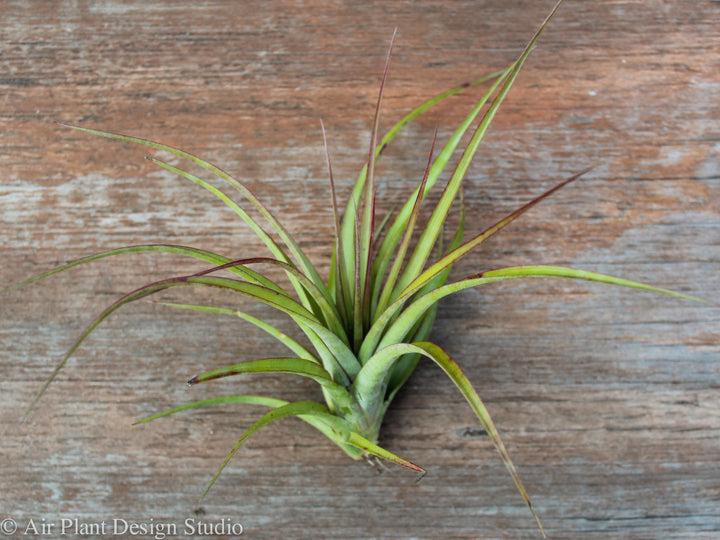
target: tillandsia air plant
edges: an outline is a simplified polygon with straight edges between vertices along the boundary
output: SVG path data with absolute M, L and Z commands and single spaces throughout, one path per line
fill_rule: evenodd
M 152 282 L 127 293 L 104 310 L 80 336 L 54 370 L 25 412 L 26 417 L 80 345 L 102 321 L 126 304 L 175 287 L 210 288 L 263 303 L 287 315 L 305 337 L 305 345 L 266 322 L 244 312 L 207 305 L 167 304 L 179 308 L 236 316 L 268 333 L 288 349 L 289 355 L 243 362 L 193 376 L 188 385 L 249 373 L 288 373 L 308 377 L 320 384 L 325 404 L 312 401 L 289 402 L 259 395 L 227 395 L 185 404 L 140 420 L 146 422 L 184 410 L 233 403 L 252 403 L 271 409 L 247 429 L 236 442 L 203 493 L 201 500 L 246 439 L 264 426 L 282 418 L 296 416 L 319 430 L 353 459 L 381 458 L 423 474 L 423 468 L 377 445 L 384 413 L 423 356 L 436 363 L 459 389 L 476 414 L 542 531 L 529 497 L 486 407 L 457 363 L 445 351 L 428 340 L 434 322 L 438 301 L 454 292 L 499 281 L 526 278 L 567 278 L 593 281 L 656 292 L 693 300 L 699 299 L 665 289 L 602 274 L 555 266 L 516 266 L 484 271 L 450 283 L 447 279 L 453 264 L 538 203 L 586 172 L 574 174 L 472 238 L 463 239 L 465 215 L 462 209 L 458 228 L 448 246 L 443 245 L 443 228 L 455 201 L 460 198 L 462 181 L 493 119 L 542 32 L 561 3 L 557 3 L 516 61 L 506 69 L 440 94 L 411 111 L 378 140 L 379 117 L 390 57 L 389 50 L 377 101 L 366 162 L 355 183 L 341 219 L 329 156 L 325 143 L 335 230 L 331 266 L 324 280 L 295 239 L 246 185 L 220 168 L 183 150 L 135 137 L 70 126 L 79 131 L 133 143 L 172 154 L 216 177 L 241 195 L 265 220 L 255 219 L 224 191 L 186 170 L 151 156 L 148 160 L 200 186 L 219 199 L 253 230 L 270 251 L 269 256 L 231 258 L 200 248 L 166 244 L 152 244 L 123 247 L 85 257 L 6 289 L 16 289 L 77 265 L 115 255 L 142 252 L 169 252 L 198 259 L 210 265 L 195 273 Z M 440 150 L 435 153 L 436 133 L 422 180 L 396 213 L 377 221 L 375 165 L 385 148 L 409 122 L 448 97 L 482 83 L 490 86 Z M 420 224 L 421 207 L 457 150 L 462 152 L 425 224 Z M 284 286 L 264 275 L 261 268 L 279 268 L 288 278 Z M 459 146 L 463 139 L 470 138 L 466 146 Z

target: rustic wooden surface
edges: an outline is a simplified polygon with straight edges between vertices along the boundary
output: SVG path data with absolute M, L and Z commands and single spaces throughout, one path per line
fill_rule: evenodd
M 258 241 L 225 210 L 196 187 L 157 170 L 139 148 L 78 134 L 53 123 L 63 121 L 162 140 L 207 157 L 244 179 L 297 236 L 323 270 L 327 267 L 332 229 L 319 119 L 325 119 L 340 194 L 344 197 L 364 157 L 376 93 L 389 36 L 397 24 L 399 33 L 384 109 L 384 127 L 431 95 L 512 62 L 551 6 L 551 1 L 225 2 L 103 2 L 2 2 L 0 52 L 0 288 L 83 255 L 138 242 L 169 242 L 201 246 L 239 257 L 264 252 Z M 243 523 L 245 539 L 539 538 L 538 532 L 499 459 L 457 390 L 432 365 L 421 365 L 387 417 L 381 442 L 430 471 L 422 483 L 401 469 L 379 473 L 349 459 L 311 428 L 293 419 L 274 424 L 248 442 L 201 505 L 195 501 L 239 434 L 262 410 L 243 405 L 187 414 L 132 428 L 131 422 L 151 413 L 206 396 L 247 392 L 296 400 L 320 397 L 312 381 L 256 376 L 188 391 L 183 382 L 201 370 L 281 351 L 270 338 L 240 322 L 138 302 L 110 319 L 82 346 L 25 425 L 16 423 L 24 407 L 75 338 L 103 306 L 137 284 L 204 267 L 169 255 L 134 255 L 94 263 L 0 298 L 1 514 L 21 526 L 72 519 L 89 524 L 120 519 L 143 525 L 196 520 Z M 706 0 L 574 1 L 563 5 L 512 91 L 466 181 L 470 235 L 564 177 L 591 164 L 596 167 L 586 178 L 544 203 L 458 265 L 455 276 L 510 264 L 561 264 L 628 276 L 720 301 L 720 3 Z M 568 282 L 528 281 L 470 291 L 443 302 L 433 337 L 461 362 L 495 419 L 551 538 L 707 539 L 720 537 L 720 309 L 642 293 Z M 478 93 L 453 98 L 408 129 L 383 158 L 379 206 L 386 210 L 420 179 L 435 125 L 446 138 Z M 293 331 L 280 314 L 250 305 L 245 307 Z

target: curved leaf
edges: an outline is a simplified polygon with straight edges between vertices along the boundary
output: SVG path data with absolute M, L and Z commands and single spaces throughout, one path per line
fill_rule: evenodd
M 427 268 L 400 292 L 396 296 L 391 304 L 380 313 L 367 333 L 358 354 L 361 363 L 374 352 L 382 335 L 386 330 L 388 325 L 397 315 L 403 307 L 407 300 L 427 286 L 438 276 L 449 271 L 449 269 L 456 261 L 541 201 L 576 179 L 587 171 L 583 171 L 570 177 L 524 205 L 468 241 L 451 249 L 451 251 Z M 456 235 L 456 242 L 460 242 Z M 401 337 L 396 341 L 402 341 Z
M 398 456 L 357 433 L 343 418 L 327 413 L 318 412 L 310 415 L 320 422 L 325 422 L 334 435 L 328 437 L 341 446 L 346 445 L 362 450 L 364 455 L 368 454 L 375 456 L 420 473 L 424 475 L 426 471 L 422 468 L 406 459 Z
M 479 278 L 492 279 L 537 278 L 567 278 L 604 283 L 628 288 L 632 288 L 665 295 L 700 303 L 717 306 L 717 303 L 704 298 L 694 296 L 664 288 L 600 273 L 564 267 L 544 265 L 531 266 L 509 267 L 484 272 L 465 279 L 474 279 Z
M 22 416 L 23 421 L 33 409 L 48 387 L 57 376 L 74 352 L 98 325 L 125 304 L 173 287 L 197 285 L 225 289 L 254 298 L 289 315 L 302 329 L 310 329 L 319 335 L 323 344 L 328 347 L 333 355 L 332 359 L 324 357 L 327 362 L 325 366 L 332 375 L 333 379 L 347 386 L 348 376 L 346 368 L 356 373 L 360 366 L 355 357 L 338 337 L 322 325 L 311 312 L 286 294 L 253 283 L 227 278 L 204 276 L 184 276 L 159 281 L 149 284 L 127 294 L 105 309 L 81 335 L 72 346 L 33 399 Z
M 189 386 L 218 379 L 245 373 L 284 373 L 301 375 L 312 379 L 322 385 L 333 383 L 329 373 L 319 365 L 310 361 L 298 358 L 269 358 L 260 360 L 250 361 L 220 368 L 195 376 L 187 382 Z
M 146 159 L 165 169 L 191 181 L 197 184 L 218 198 L 242 219 L 270 250 L 274 256 L 283 261 L 290 262 L 289 258 L 282 249 L 268 233 L 244 210 L 233 200 L 223 192 L 208 182 L 202 179 L 197 176 L 172 165 L 164 161 L 148 155 Z
M 372 262 L 372 248 L 375 231 L 375 180 L 374 175 L 377 138 L 383 94 L 388 75 L 392 50 L 397 32 L 397 26 L 393 33 L 387 54 L 385 66 L 379 90 L 371 132 L 366 171 L 363 189 L 363 201 L 360 209 L 359 240 L 359 249 L 356 250 L 356 254 L 359 259 L 359 284 L 362 296 L 355 298 L 356 306 L 360 304 L 363 320 L 369 320 L 370 299 L 368 294 L 370 290 L 370 278 Z
M 275 259 L 263 257 L 255 257 L 257 258 L 239 259 L 225 263 L 221 265 L 195 273 L 193 276 L 199 276 L 208 275 L 222 270 L 234 268 L 236 266 L 243 268 L 248 265 L 262 263 L 278 266 L 284 270 L 290 277 L 295 279 L 304 289 L 313 300 L 313 303 L 319 306 L 322 318 L 330 330 L 348 345 L 348 337 L 341 323 L 340 316 L 327 290 L 321 290 L 306 276 L 291 264 Z
M 406 298 L 414 293 L 436 275 L 471 251 L 540 202 L 549 197 L 562 188 L 566 186 L 592 169 L 588 168 L 571 176 L 514 211 L 473 238 L 454 249 L 421 273 L 402 290 L 398 284 L 397 297 Z
M 468 402 L 477 416 L 486 432 L 487 432 L 520 493 L 525 501 L 543 535 L 545 535 L 542 525 L 537 514 L 534 509 L 529 496 L 491 418 L 489 413 L 470 382 L 462 371 L 458 364 L 443 350 L 435 344 L 427 342 L 417 342 L 412 345 L 425 352 L 423 354 L 433 360 L 448 376 L 456 385 Z
M 320 364 L 320 362 L 313 354 L 300 344 L 273 326 L 253 316 L 238 310 L 211 306 L 171 303 L 172 302 L 158 302 L 158 304 L 176 308 L 236 316 L 252 324 L 266 332 L 284 345 L 299 357 Z
M 192 154 L 171 146 L 140 138 L 60 123 L 60 125 L 91 134 L 132 143 L 168 152 L 193 163 L 214 174 L 241 193 L 245 198 L 253 204 L 260 213 L 270 224 L 287 246 L 305 273 L 320 287 L 325 285 L 312 264 L 294 239 L 273 215 L 245 185 L 219 167 Z
M 422 199 L 424 193 L 432 163 L 434 150 L 437 137 L 437 127 L 434 134 L 430 150 L 428 161 L 423 178 L 417 192 L 411 211 L 399 243 L 396 248 L 397 252 L 380 292 L 380 286 L 375 289 L 380 295 L 376 306 L 373 306 L 373 310 L 383 311 L 387 305 L 399 274 L 406 254 L 409 248 L 415 226 L 420 210 Z M 381 259 L 379 253 L 378 258 L 381 263 L 378 273 L 375 277 L 378 281 L 378 285 L 382 280 L 389 257 L 387 256 Z
M 187 382 L 189 386 L 230 376 L 246 373 L 284 373 L 300 375 L 313 379 L 321 385 L 329 405 L 333 408 L 333 412 L 337 412 L 354 425 L 362 426 L 367 423 L 366 415 L 353 396 L 346 388 L 334 382 L 330 374 L 322 367 L 313 362 L 298 358 L 269 358 L 260 360 L 246 362 L 220 368 L 195 376 Z
M 287 401 L 261 396 L 251 395 L 233 395 L 229 396 L 223 396 L 196 401 L 169 409 L 142 419 L 132 424 L 137 425 L 148 422 L 179 412 L 209 406 L 234 403 L 253 404 L 261 405 L 276 408 L 288 404 Z
M 174 253 L 188 256 L 219 265 L 229 263 L 231 259 L 209 251 L 187 246 L 168 244 L 142 244 L 133 246 L 128 246 L 101 252 L 78 259 L 18 283 L 0 291 L 0 294 L 7 293 L 72 268 L 76 266 L 104 258 L 127 253 L 156 252 Z M 238 265 L 228 269 L 252 282 L 258 283 L 270 288 L 276 288 L 280 290 L 274 283 L 260 274 Z
M 355 281 L 355 241 L 357 221 L 357 211 L 359 207 L 367 173 L 367 163 L 365 163 L 354 185 L 352 193 L 346 206 L 340 232 L 341 243 L 343 248 L 342 253 L 344 260 L 340 267 L 343 273 L 338 276 L 338 281 L 342 282 L 342 288 L 348 292 L 346 303 L 351 304 L 354 300 L 352 295 Z M 468 83 L 461 85 L 435 96 L 414 109 L 393 126 L 381 140 L 376 150 L 376 161 L 383 151 L 402 130 L 409 123 L 429 109 L 451 96 L 471 87 L 488 81 L 503 76 L 505 72 L 495 72 Z M 446 154 L 445 162 L 449 158 L 460 139 L 464 129 L 459 133 L 460 127 L 443 150 L 438 159 Z M 403 208 L 401 215 L 409 214 L 414 194 Z M 393 229 L 400 232 L 405 227 L 399 222 Z M 428 190 L 434 181 L 433 173 L 430 174 Z M 437 174 L 443 168 L 439 165 Z M 393 246 L 388 245 L 388 249 Z
M 310 415 L 321 413 L 327 413 L 327 409 L 319 403 L 306 401 L 296 402 L 281 406 L 267 413 L 256 422 L 240 437 L 224 460 L 200 498 L 198 503 L 202 501 L 230 460 L 244 442 L 249 437 L 263 427 L 279 419 L 291 416 Z
M 455 384 L 469 403 L 498 451 L 516 486 L 542 530 L 539 519 L 534 510 L 528 495 L 487 410 L 469 381 L 455 361 L 443 350 L 436 345 L 428 342 L 415 342 L 411 344 L 405 343 L 398 343 L 390 345 L 381 349 L 364 365 L 355 381 L 353 391 L 358 401 L 366 410 L 375 407 L 377 403 L 381 402 L 384 391 L 395 364 L 400 357 L 407 354 L 419 354 L 429 358 L 439 365 Z M 377 409 L 371 412 L 378 413 Z
M 459 291 L 491 282 L 527 278 L 558 278 L 575 279 L 603 283 L 661 294 L 692 301 L 713 305 L 718 304 L 702 298 L 643 283 L 594 272 L 563 267 L 543 265 L 502 268 L 484 272 L 468 277 L 457 282 L 442 286 L 420 297 L 407 307 L 393 324 L 388 328 L 387 332 L 380 341 L 378 348 L 399 341 L 425 311 L 435 304 L 439 299 Z
M 224 193 L 207 182 L 192 174 L 153 157 L 147 157 L 147 159 L 166 169 L 194 182 L 214 194 L 219 198 L 230 208 L 248 224 L 253 231 L 266 245 L 277 259 L 288 264 L 289 267 L 295 268 L 290 259 L 283 250 L 267 232 L 238 205 Z M 314 305 L 312 295 L 305 290 L 298 283 L 295 276 L 286 271 L 291 281 L 301 299 L 306 307 L 310 308 Z
M 361 449 L 365 452 L 409 469 L 419 473 L 424 476 L 427 472 L 421 467 L 388 451 L 362 436 L 356 432 L 351 432 L 346 443 Z
M 459 127 L 455 131 L 431 165 L 427 175 L 427 180 L 424 186 L 418 186 L 412 193 L 401 209 L 381 243 L 378 252 L 373 270 L 373 277 L 376 281 L 376 288 L 380 285 L 389 260 L 398 243 L 408 226 L 416 199 L 423 201 L 428 192 L 435 184 L 444 170 L 449 160 L 472 123 L 483 108 L 499 84 L 509 73 L 513 66 L 511 66 L 503 72 L 496 74 L 498 79 L 476 104 L 470 113 Z M 379 311 L 385 306 L 381 304 Z
M 342 419 L 326 412 L 322 413 L 318 412 L 313 414 L 304 414 L 298 415 L 299 418 L 318 430 L 336 444 L 351 457 L 356 460 L 361 458 L 362 454 L 357 447 L 348 444 L 344 441 L 349 438 L 349 425 Z M 275 409 L 290 404 L 286 401 L 263 396 L 251 395 L 233 395 L 211 398 L 193 402 L 166 410 L 136 422 L 132 425 L 144 423 L 179 412 L 210 406 L 233 403 L 245 403 L 261 405 Z
M 489 108 L 479 123 L 470 141 L 466 147 L 455 170 L 433 212 L 398 282 L 398 290 L 403 290 L 420 273 L 428 258 L 435 243 L 441 224 L 445 219 L 448 211 L 459 189 L 471 162 L 481 143 L 487 130 L 534 46 L 544 29 L 559 7 L 563 0 L 559 0 L 540 26 L 515 63 L 503 83 Z
M 280 406 L 264 415 L 247 430 L 237 441 L 215 474 L 199 500 L 202 501 L 219 476 L 243 443 L 253 434 L 263 427 L 279 419 L 291 416 L 297 416 L 313 425 L 341 447 L 349 445 L 360 449 L 365 453 L 377 456 L 420 473 L 425 474 L 424 469 L 382 448 L 353 431 L 343 419 L 329 413 L 323 405 L 315 402 L 305 401 L 290 403 Z

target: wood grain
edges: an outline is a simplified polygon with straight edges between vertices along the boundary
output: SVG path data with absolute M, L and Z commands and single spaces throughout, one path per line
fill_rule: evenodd
M 243 179 L 298 237 L 323 272 L 330 261 L 332 224 L 319 120 L 325 121 L 339 194 L 345 198 L 364 157 L 386 47 L 395 25 L 400 29 L 384 106 L 384 129 L 423 99 L 512 62 L 553 2 L 472 0 L 364 1 L 107 2 L 3 2 L 0 65 L 0 288 L 88 253 L 140 242 L 166 242 L 200 246 L 238 257 L 266 253 L 251 233 L 200 189 L 158 171 L 138 148 L 72 132 L 53 122 L 68 122 L 160 140 L 205 156 Z M 382 444 L 430 470 L 421 483 L 400 469 L 378 473 L 363 463 L 353 463 L 309 427 L 293 419 L 275 424 L 247 442 L 200 507 L 197 498 L 240 433 L 262 412 L 253 406 L 219 407 L 132 428 L 131 422 L 167 407 L 226 392 L 266 394 L 291 400 L 320 398 L 313 383 L 293 378 L 254 377 L 187 390 L 183 382 L 201 370 L 280 352 L 269 337 L 240 322 L 138 302 L 109 319 L 78 351 L 26 424 L 16 424 L 24 407 L 79 333 L 105 305 L 139 284 L 203 266 L 171 255 L 131 255 L 91 264 L 0 298 L 1 519 L 57 523 L 63 518 L 89 522 L 182 523 L 186 518 L 243 523 L 243 539 L 539 538 L 533 522 L 486 436 L 457 391 L 433 366 L 421 364 L 385 420 Z M 553 21 L 504 104 L 465 183 L 470 235 L 569 174 L 594 164 L 593 173 L 540 206 L 457 265 L 455 276 L 511 264 L 560 264 L 613 273 L 720 301 L 720 3 L 706 0 L 567 1 Z M 528 281 L 464 292 L 442 303 L 433 338 L 459 360 L 491 411 L 551 538 L 707 539 L 720 537 L 720 310 L 637 292 L 559 281 Z M 471 92 L 455 97 L 410 127 L 383 158 L 378 205 L 385 212 L 420 180 L 435 125 L 446 139 L 479 94 Z M 292 332 L 292 326 L 269 308 L 242 306 Z

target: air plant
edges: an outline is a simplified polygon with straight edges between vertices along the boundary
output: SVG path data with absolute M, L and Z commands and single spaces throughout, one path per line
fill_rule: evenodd
M 236 442 L 203 493 L 201 500 L 246 439 L 263 427 L 281 418 L 296 416 L 319 430 L 353 459 L 380 458 L 424 474 L 423 468 L 377 445 L 379 432 L 387 409 L 422 357 L 430 359 L 446 373 L 472 407 L 542 531 L 526 490 L 485 405 L 457 363 L 442 349 L 428 340 L 434 322 L 438 300 L 458 291 L 504 280 L 528 278 L 567 278 L 593 281 L 656 292 L 692 300 L 699 299 L 665 289 L 602 274 L 556 266 L 517 266 L 484 271 L 453 282 L 446 281 L 454 263 L 521 215 L 586 172 L 574 174 L 472 238 L 463 239 L 465 213 L 449 246 L 443 246 L 443 227 L 483 137 L 545 26 L 562 2 L 557 3 L 516 61 L 506 69 L 437 95 L 407 114 L 378 142 L 379 117 L 390 57 L 389 50 L 377 101 L 367 160 L 353 188 L 341 220 L 325 141 L 335 227 L 332 263 L 324 280 L 299 245 L 267 207 L 243 183 L 220 168 L 183 150 L 148 140 L 69 125 L 79 131 L 128 142 L 171 153 L 215 176 L 241 195 L 261 214 L 269 227 L 252 217 L 229 195 L 198 176 L 155 157 L 147 157 L 153 163 L 201 186 L 219 199 L 253 230 L 270 251 L 270 257 L 232 258 L 199 248 L 166 244 L 149 244 L 119 248 L 85 257 L 6 289 L 5 293 L 80 264 L 115 255 L 142 252 L 168 252 L 199 259 L 211 265 L 201 271 L 149 283 L 130 292 L 105 309 L 79 337 L 33 399 L 24 416 L 30 412 L 74 352 L 102 321 L 126 304 L 175 287 L 206 287 L 258 301 L 284 313 L 294 322 L 312 347 L 307 347 L 270 324 L 239 310 L 204 305 L 166 304 L 174 307 L 237 316 L 266 332 L 290 350 L 289 356 L 247 361 L 196 375 L 188 381 L 189 386 L 246 373 L 289 373 L 311 378 L 320 385 L 325 403 L 310 401 L 291 402 L 258 395 L 228 395 L 185 404 L 140 420 L 145 423 L 180 411 L 230 403 L 252 403 L 271 409 L 247 429 Z M 409 122 L 448 97 L 483 82 L 491 85 L 436 155 L 436 131 L 423 179 L 396 213 L 377 224 L 375 166 L 384 149 Z M 421 205 L 442 175 L 464 136 L 473 132 L 423 228 L 419 223 Z M 290 285 L 281 286 L 256 268 L 265 266 L 282 269 Z

